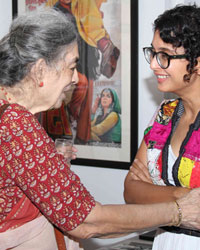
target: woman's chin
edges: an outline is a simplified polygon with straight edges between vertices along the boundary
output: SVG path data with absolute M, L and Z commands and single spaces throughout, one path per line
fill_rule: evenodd
M 55 109 L 57 109 L 61 107 L 63 102 L 66 98 L 65 94 L 63 91 L 62 93 L 59 98 L 58 98 L 56 102 L 53 106 L 52 108 Z
M 63 100 L 61 99 L 62 100 L 58 100 L 52 107 L 52 109 L 57 109 L 61 107 L 62 105 Z

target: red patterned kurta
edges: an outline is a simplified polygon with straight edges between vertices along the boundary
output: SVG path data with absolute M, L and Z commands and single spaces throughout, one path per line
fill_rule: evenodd
M 46 133 L 33 114 L 32 114 L 24 108 L 16 104 L 11 104 L 6 110 L 2 116 L 0 123 L 0 233 L 14 226 L 19 226 L 37 217 L 40 212 L 46 216 L 50 221 L 64 231 L 72 230 L 85 220 L 86 217 L 94 206 L 95 202 L 93 198 L 81 183 L 79 177 L 73 173 L 63 161 L 63 156 L 57 153 L 53 141 Z M 0 100 L 0 105 L 6 102 Z

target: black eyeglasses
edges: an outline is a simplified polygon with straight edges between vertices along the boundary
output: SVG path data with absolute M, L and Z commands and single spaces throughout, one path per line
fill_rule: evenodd
M 166 69 L 168 68 L 170 64 L 170 60 L 173 59 L 181 59 L 186 58 L 186 56 L 185 54 L 179 55 L 169 55 L 166 53 L 161 51 L 159 52 L 155 52 L 152 47 L 144 47 L 143 50 L 146 61 L 150 64 L 154 57 L 155 55 L 156 57 L 156 59 L 159 65 L 162 69 Z

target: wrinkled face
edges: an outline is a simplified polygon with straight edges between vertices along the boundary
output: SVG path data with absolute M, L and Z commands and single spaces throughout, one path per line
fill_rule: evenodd
M 156 59 L 156 57 L 154 57 L 151 62 L 150 66 L 154 73 L 157 78 L 158 85 L 158 89 L 163 92 L 172 92 L 178 94 L 183 93 L 181 92 L 191 84 L 186 84 L 183 79 L 184 75 L 188 73 L 186 69 L 188 62 L 186 59 L 174 59 L 170 60 L 170 64 L 168 68 L 166 69 L 162 69 L 159 65 Z M 170 44 L 169 43 L 165 43 L 160 37 L 159 31 L 156 31 L 153 38 L 152 45 L 154 51 L 157 52 L 162 51 L 168 54 L 169 55 L 179 55 L 184 54 L 184 49 L 183 47 L 175 48 Z
M 111 91 L 105 90 L 101 95 L 101 104 L 103 108 L 108 108 L 111 104 L 113 102 L 111 93 L 109 92 Z
M 57 70 L 51 68 L 46 72 L 45 77 L 43 80 L 45 84 L 45 93 L 43 97 L 43 100 L 47 108 L 45 110 L 54 108 L 58 108 L 61 107 L 62 103 L 66 97 L 65 92 L 70 91 L 73 86 L 73 85 L 78 83 L 78 75 L 76 67 L 78 59 L 78 48 L 77 43 L 74 43 L 74 44 L 70 46 L 70 50 L 68 47 L 67 53 L 64 60 L 60 61 L 56 66 Z

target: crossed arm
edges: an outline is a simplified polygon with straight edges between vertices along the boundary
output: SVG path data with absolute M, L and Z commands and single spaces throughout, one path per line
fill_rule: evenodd
M 147 166 L 147 148 L 144 139 L 139 148 L 135 158 L 129 171 L 126 177 L 124 187 L 124 197 L 125 201 L 129 204 L 133 203 L 138 204 L 144 204 L 151 203 L 166 202 L 173 201 L 177 199 L 182 197 L 182 196 L 190 191 L 190 189 L 181 187 L 167 186 L 162 186 L 154 185 L 149 174 Z

